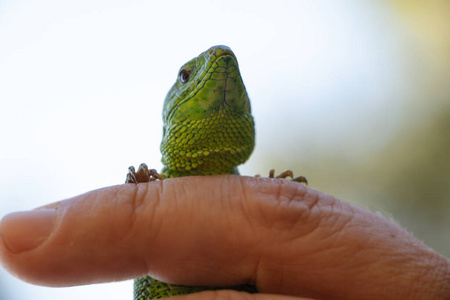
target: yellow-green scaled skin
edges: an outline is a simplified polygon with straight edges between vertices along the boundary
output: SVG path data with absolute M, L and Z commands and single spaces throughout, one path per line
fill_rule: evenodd
M 236 173 L 236 166 L 246 161 L 254 148 L 254 123 L 251 113 L 250 102 L 240 74 L 236 58 L 231 50 L 224 46 L 215 46 L 201 54 L 181 67 L 179 74 L 189 74 L 189 80 L 184 83 L 179 78 L 167 95 L 164 103 L 163 114 L 164 129 L 161 146 L 162 160 L 164 166 L 163 173 L 166 177 L 175 177 L 195 175 L 230 174 Z
M 168 178 L 197 175 L 238 174 L 237 167 L 248 159 L 254 147 L 255 133 L 249 98 L 242 80 L 236 58 L 232 51 L 227 46 L 214 46 L 201 54 L 181 67 L 177 81 L 169 91 L 164 102 L 163 115 L 163 137 L 161 145 L 162 161 L 164 167 L 162 171 L 164 177 Z M 135 280 L 134 300 L 141 300 L 155 299 L 218 288 L 201 287 L 189 287 L 165 284 L 147 276 Z M 256 288 L 246 285 L 231 288 L 255 293 Z

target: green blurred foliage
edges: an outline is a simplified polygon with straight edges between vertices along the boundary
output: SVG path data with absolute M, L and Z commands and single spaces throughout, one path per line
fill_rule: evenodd
M 398 143 L 387 148 L 381 155 L 381 159 L 386 161 L 383 169 L 387 175 L 383 182 L 383 186 L 387 195 L 396 201 L 385 204 L 398 220 L 417 236 L 445 255 L 450 256 L 450 150 L 450 106 L 428 119 L 430 123 L 398 138 Z
M 257 162 L 259 170 L 269 169 L 275 166 L 280 171 L 284 169 L 293 169 L 297 175 L 305 175 L 313 188 L 321 190 L 342 199 L 381 213 L 397 222 L 428 245 L 442 254 L 450 258 L 450 1 L 443 0 L 423 1 L 397 0 L 385 0 L 387 6 L 399 21 L 408 37 L 405 56 L 408 61 L 408 69 L 409 85 L 403 99 L 398 99 L 404 107 L 403 114 L 398 114 L 398 122 L 388 135 L 376 128 L 372 128 L 372 132 L 363 139 L 356 133 L 360 124 L 355 124 L 354 139 L 347 139 L 342 147 L 329 147 L 325 149 L 311 148 L 307 140 L 302 139 L 302 132 L 309 128 L 290 129 L 291 133 L 286 144 L 282 148 L 274 146 L 270 149 L 265 149 L 265 154 L 272 159 Z M 381 135 L 386 137 L 380 145 L 372 150 L 352 155 L 352 151 L 358 144 L 371 142 L 372 138 Z M 302 118 L 302 112 L 292 111 L 292 118 Z M 383 115 L 379 115 L 379 122 L 383 123 Z M 328 139 L 337 139 L 329 135 Z
M 383 189 L 392 201 L 385 204 L 396 219 L 415 235 L 446 256 L 450 256 L 450 84 L 450 1 L 442 0 L 420 1 L 394 0 L 385 0 L 393 6 L 398 16 L 411 32 L 419 49 L 426 67 L 420 77 L 422 84 L 417 94 L 411 99 L 412 105 L 417 106 L 417 113 L 412 115 L 401 124 L 401 130 L 394 143 L 385 148 L 372 166 L 379 172 L 383 171 L 385 175 L 382 185 Z

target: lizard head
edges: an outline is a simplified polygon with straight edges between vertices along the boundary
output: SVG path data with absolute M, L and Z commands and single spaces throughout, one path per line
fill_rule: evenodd
M 195 58 L 191 60 L 182 66 L 179 71 L 177 80 L 168 93 L 165 99 L 163 111 L 163 119 L 165 124 L 173 122 L 181 122 L 185 120 L 199 120 L 207 117 L 224 107 L 227 109 L 239 114 L 251 114 L 250 102 L 239 71 L 238 63 L 236 57 L 229 47 L 220 45 L 212 47 Z
M 225 46 L 214 46 L 188 62 L 180 68 L 177 80 L 168 93 L 164 102 L 163 113 L 164 128 L 161 148 L 165 169 L 172 169 L 176 164 L 181 169 L 188 169 L 188 175 L 196 174 L 195 170 L 202 174 L 216 173 L 229 173 L 231 169 L 247 160 L 254 148 L 254 125 L 251 113 L 250 101 L 240 74 L 237 59 L 231 49 Z M 216 165 L 211 165 L 212 163 L 226 165 L 226 169 L 220 171 Z

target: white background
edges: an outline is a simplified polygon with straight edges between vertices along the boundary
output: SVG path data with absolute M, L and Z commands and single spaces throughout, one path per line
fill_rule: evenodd
M 162 128 L 161 113 L 163 98 L 174 81 L 181 65 L 213 45 L 222 44 L 230 46 L 238 57 L 242 75 L 251 99 L 257 130 L 257 146 L 251 160 L 240 169 L 243 174 L 266 173 L 266 160 L 275 158 L 288 166 L 296 157 L 286 155 L 286 145 L 294 144 L 303 151 L 297 155 L 305 157 L 318 149 L 329 149 L 350 156 L 366 155 L 386 143 L 404 113 L 404 101 L 412 91 L 406 88 L 411 76 L 406 62 L 414 51 L 408 43 L 409 34 L 397 21 L 389 7 L 382 5 L 380 1 L 156 1 L 109 1 L 1 0 L 0 9 L 0 217 L 11 211 L 26 210 L 105 186 L 123 183 L 129 165 L 145 162 L 157 169 L 161 168 L 159 148 Z M 131 299 L 131 282 L 68 288 L 52 288 L 35 286 L 22 282 L 0 268 L 0 299 Z M 371 134 L 375 126 L 380 134 Z M 360 138 L 365 143 L 352 143 Z

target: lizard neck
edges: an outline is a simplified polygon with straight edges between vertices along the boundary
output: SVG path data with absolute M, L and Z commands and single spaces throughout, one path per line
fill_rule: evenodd
M 198 169 L 194 169 L 189 171 L 183 170 L 176 170 L 165 167 L 164 167 L 162 171 L 164 178 L 172 178 L 190 176 L 195 176 L 216 175 L 221 175 L 228 174 L 239 175 L 239 172 L 236 166 L 230 169 L 214 170 Z
M 223 109 L 217 112 L 213 113 L 208 117 L 200 120 L 185 120 L 185 122 L 164 124 L 164 128 L 163 139 L 161 144 L 162 162 L 164 166 L 163 172 L 164 176 L 169 178 L 174 177 L 202 175 L 238 174 L 236 167 L 246 161 L 252 152 L 254 145 L 254 122 L 251 114 L 239 114 L 232 111 Z

